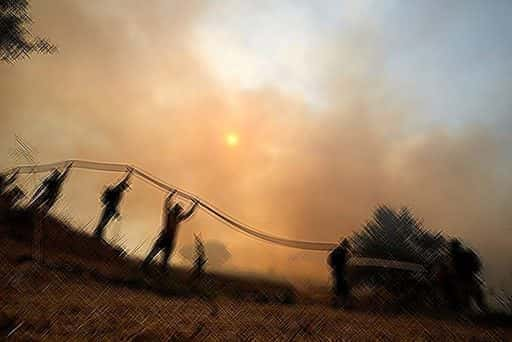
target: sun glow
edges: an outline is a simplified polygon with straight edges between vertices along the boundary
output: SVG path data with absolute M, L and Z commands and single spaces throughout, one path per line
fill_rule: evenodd
M 231 147 L 236 147 L 234 146 L 238 145 L 239 139 L 238 135 L 234 133 L 228 133 L 225 138 L 227 145 Z

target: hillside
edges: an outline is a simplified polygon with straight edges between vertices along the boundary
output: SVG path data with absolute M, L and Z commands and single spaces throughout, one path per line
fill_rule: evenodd
M 155 267 L 146 273 L 141 272 L 140 267 L 141 261 L 127 255 L 121 250 L 111 246 L 71 227 L 67 224 L 52 216 L 42 219 L 33 213 L 23 209 L 8 210 L 0 223 L 0 250 L 5 251 L 3 257 L 11 263 L 16 263 L 33 260 L 34 254 L 34 248 L 33 239 L 35 224 L 40 221 L 43 234 L 41 249 L 45 265 L 53 269 L 63 269 L 81 274 L 87 274 L 100 281 L 106 281 L 124 286 L 140 288 L 167 295 L 191 296 L 196 292 L 209 296 L 220 294 L 224 296 L 262 301 L 293 301 L 295 296 L 293 287 L 289 284 L 280 283 L 259 278 L 245 278 L 240 276 L 225 274 L 206 273 L 201 280 L 192 282 L 189 269 L 173 268 L 168 275 L 163 274 Z
M 44 219 L 41 226 L 45 236 L 42 246 L 44 262 L 36 263 L 33 259 L 33 239 L 34 225 L 42 219 L 22 209 L 4 212 L 0 220 L 0 301 L 0 334 L 17 339 L 42 339 L 57 340 L 70 339 L 160 340 L 170 338 L 176 340 L 259 340 L 307 339 L 319 340 L 344 338 L 348 340 L 453 339 L 506 340 L 512 338 L 511 329 L 472 324 L 460 321 L 435 319 L 408 314 L 385 314 L 381 312 L 341 311 L 332 309 L 321 303 L 284 305 L 298 301 L 291 285 L 259 279 L 231 275 L 209 274 L 199 283 L 190 281 L 188 270 L 176 269 L 167 277 L 154 270 L 145 275 L 139 271 L 140 260 L 128 257 L 123 252 L 75 230 L 64 222 L 52 217 Z

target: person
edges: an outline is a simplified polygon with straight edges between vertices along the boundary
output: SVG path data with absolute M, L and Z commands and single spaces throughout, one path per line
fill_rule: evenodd
M 96 238 L 103 239 L 103 236 L 105 228 L 112 219 L 120 217 L 119 210 L 119 205 L 122 199 L 124 192 L 130 187 L 128 182 L 132 172 L 131 169 L 126 176 L 115 186 L 109 186 L 103 193 L 101 199 L 104 205 L 101 217 L 95 230 L 94 235 Z
M 145 269 L 156 255 L 161 251 L 163 251 L 163 255 L 161 267 L 165 273 L 168 269 L 168 262 L 174 248 L 177 232 L 180 224 L 191 217 L 198 205 L 198 203 L 195 199 L 193 204 L 185 213 L 182 206 L 178 203 L 172 204 L 172 199 L 176 192 L 175 189 L 167 198 L 164 204 L 164 225 L 159 236 L 154 245 L 142 264 L 142 269 Z
M 333 304 L 335 306 L 347 307 L 350 294 L 350 290 L 346 275 L 346 266 L 351 254 L 350 249 L 350 243 L 348 239 L 343 239 L 339 245 L 332 250 L 328 257 L 328 263 L 332 270 L 333 282 L 333 291 L 334 295 Z
M 25 196 L 23 191 L 16 184 L 10 188 L 6 188 L 14 182 L 16 175 L 11 176 L 8 180 L 3 176 L 5 175 L 0 175 L 0 188 L 2 188 L 0 192 L 0 221 L 7 219 L 8 212 L 16 205 L 19 200 Z
M 8 177 L 7 174 L 0 174 L 0 194 L 2 194 L 6 189 L 9 186 L 15 181 L 19 172 L 19 170 L 16 170 L 12 175 Z
M 447 295 L 452 295 L 455 300 L 452 304 L 455 309 L 468 309 L 472 299 L 482 312 L 486 312 L 487 308 L 482 287 L 483 283 L 479 276 L 482 266 L 480 259 L 474 251 L 468 248 L 463 247 L 459 240 L 453 239 L 450 243 L 449 248 L 451 260 L 452 275 L 453 276 L 451 293 Z
M 487 308 L 482 287 L 483 283 L 479 276 L 482 266 L 480 259 L 474 251 L 468 248 L 464 248 L 459 240 L 455 239 L 450 241 L 448 249 L 449 253 L 448 269 L 445 290 L 446 296 L 453 310 L 468 310 L 472 299 L 481 311 L 486 312 Z
M 17 170 L 8 177 L 8 174 L 0 174 L 0 216 L 4 217 L 8 210 L 12 208 L 24 195 L 22 190 L 17 186 L 15 186 L 10 189 L 7 188 L 14 183 L 17 177 L 19 170 Z
M 29 205 L 29 208 L 35 210 L 43 210 L 46 214 L 55 203 L 58 198 L 61 191 L 62 185 L 68 174 L 71 168 L 72 164 L 69 164 L 62 173 L 56 169 L 44 180 L 40 186 L 36 191 L 33 196 Z
M 25 194 L 21 188 L 16 185 L 10 189 L 1 194 L 2 200 L 7 204 L 9 208 L 13 208 L 17 203 L 20 200 L 24 197 L 25 197 Z

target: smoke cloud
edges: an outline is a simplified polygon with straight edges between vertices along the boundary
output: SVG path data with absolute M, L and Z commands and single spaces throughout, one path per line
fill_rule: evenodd
M 50 56 L 40 56 L 12 65 L 0 65 L 0 96 L 2 124 L 0 128 L 0 163 L 7 168 L 16 162 L 8 154 L 14 146 L 14 134 L 18 134 L 37 148 L 36 156 L 41 163 L 74 158 L 133 163 L 168 181 L 203 197 L 245 222 L 273 234 L 297 239 L 334 241 L 359 229 L 377 205 L 408 206 L 430 227 L 461 238 L 480 252 L 494 279 L 510 278 L 510 235 L 512 181 L 506 172 L 512 165 L 508 137 L 495 127 L 512 127 L 509 117 L 499 117 L 496 124 L 470 124 L 450 129 L 439 125 L 423 126 L 417 103 L 399 94 L 397 86 L 379 70 L 379 60 L 387 55 L 384 48 L 372 46 L 371 32 L 362 33 L 316 54 L 326 56 L 316 67 L 332 70 L 323 82 L 327 105 L 321 109 L 297 95 L 286 93 L 271 86 L 249 89 L 219 82 L 200 51 L 194 29 L 208 7 L 199 1 L 166 1 L 149 6 L 137 1 L 112 1 L 105 4 L 76 1 L 48 1 L 33 3 L 34 30 L 42 32 L 58 46 L 60 53 Z M 324 255 L 314 254 L 316 266 L 302 267 L 298 258 L 288 258 L 296 252 L 255 241 L 228 230 L 204 214 L 199 214 L 182 228 L 179 244 L 189 244 L 195 231 L 229 245 L 233 256 L 230 263 L 241 269 L 326 278 Z M 135 181 L 123 207 L 123 220 L 111 227 L 110 234 L 123 237 L 130 250 L 144 244 L 138 251 L 144 254 L 159 228 L 162 194 L 139 181 Z M 91 230 L 99 211 L 99 193 L 104 185 L 117 180 L 115 175 L 91 175 L 83 170 L 72 174 L 63 199 L 66 213 Z M 235 148 L 227 146 L 224 139 L 228 132 L 236 132 L 241 140 Z

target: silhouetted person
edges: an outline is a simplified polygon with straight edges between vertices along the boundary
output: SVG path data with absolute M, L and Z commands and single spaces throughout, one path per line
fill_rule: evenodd
M 66 178 L 71 168 L 72 164 L 69 164 L 62 173 L 56 169 L 44 180 L 33 196 L 30 203 L 29 208 L 34 209 L 39 209 L 44 211 L 44 213 L 47 213 L 55 203 L 59 196 L 61 191 L 62 185 Z
M 350 242 L 345 238 L 334 250 L 332 250 L 328 257 L 328 263 L 332 270 L 333 282 L 333 288 L 334 296 L 333 305 L 342 307 L 347 306 L 350 293 L 350 289 L 346 275 L 346 266 L 351 254 L 350 251 Z
M 4 192 L 7 188 L 9 186 L 12 184 L 13 184 L 17 177 L 19 171 L 18 170 L 8 177 L 8 175 L 4 174 L 0 174 L 0 194 Z
M 23 194 L 20 188 L 16 186 L 8 190 L 8 187 L 13 184 L 17 177 L 18 171 L 15 171 L 12 175 L 8 176 L 8 174 L 0 174 L 0 215 L 3 219 L 7 213 L 22 196 L 23 198 Z
M 0 193 L 0 221 L 8 219 L 8 213 L 24 195 L 23 191 L 16 185 Z
M 117 218 L 120 216 L 119 211 L 119 205 L 122 199 L 123 194 L 129 187 L 128 181 L 131 175 L 131 170 L 118 184 L 114 186 L 110 186 L 103 192 L 101 200 L 102 200 L 104 206 L 101 217 L 96 228 L 94 232 L 94 236 L 101 239 L 103 238 L 104 230 L 107 225 L 113 218 Z
M 168 262 L 174 248 L 177 233 L 180 223 L 191 217 L 197 207 L 198 203 L 197 201 L 185 212 L 180 204 L 176 204 L 172 205 L 172 198 L 176 191 L 173 191 L 167 198 L 164 205 L 164 225 L 159 236 L 150 252 L 143 262 L 142 267 L 143 269 L 147 267 L 154 257 L 161 251 L 163 251 L 162 268 L 165 272 L 168 267 Z
M 481 311 L 487 311 L 487 306 L 485 302 L 484 295 L 482 288 L 482 280 L 478 277 L 482 267 L 480 259 L 474 251 L 468 248 L 463 248 L 459 240 L 453 239 L 450 243 L 449 248 L 451 260 L 452 276 L 451 282 L 448 286 L 448 291 L 447 295 L 452 297 L 452 307 L 456 309 L 468 309 L 472 298 L 475 302 Z
M 6 191 L 1 195 L 3 200 L 7 203 L 7 205 L 11 208 L 16 205 L 16 203 L 24 197 L 25 197 L 25 193 L 17 186 L 15 186 L 10 189 Z

